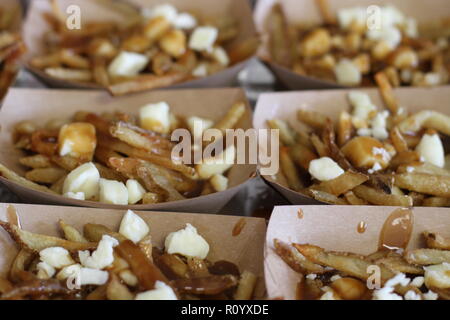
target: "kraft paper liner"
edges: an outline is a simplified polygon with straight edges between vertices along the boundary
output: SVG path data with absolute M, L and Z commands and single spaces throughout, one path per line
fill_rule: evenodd
M 178 10 L 192 12 L 206 18 L 220 16 L 229 13 L 237 18 L 240 28 L 240 32 L 238 37 L 229 44 L 232 45 L 240 41 L 256 37 L 256 30 L 253 22 L 251 9 L 247 1 L 235 0 L 227 0 L 215 1 L 213 6 L 209 0 L 192 0 L 188 1 L 182 0 L 128 0 L 127 2 L 138 8 L 149 8 L 162 3 L 170 3 L 176 6 Z M 98 84 L 67 81 L 48 76 L 44 71 L 33 67 L 28 63 L 31 58 L 46 52 L 43 37 L 50 29 L 48 25 L 42 17 L 42 13 L 51 11 L 48 0 L 33 0 L 30 4 L 29 12 L 24 25 L 24 38 L 29 49 L 26 59 L 25 67 L 48 86 L 56 88 L 89 89 L 103 89 Z M 74 4 L 81 6 L 82 21 L 116 21 L 120 23 L 129 21 L 129 14 L 122 13 L 98 3 L 106 1 L 88 0 L 59 0 L 62 9 Z M 243 70 L 253 57 L 249 57 L 245 60 L 231 66 L 222 71 L 207 77 L 176 84 L 167 88 L 199 88 L 204 87 L 213 88 L 234 86 L 239 72 Z
M 211 89 L 155 91 L 114 98 L 104 91 L 53 90 L 31 89 L 11 89 L 0 112 L 0 162 L 10 169 L 23 176 L 27 169 L 18 163 L 20 157 L 24 156 L 23 152 L 15 148 L 12 141 L 12 134 L 14 125 L 23 120 L 32 120 L 43 126 L 49 119 L 70 117 L 77 111 L 84 110 L 99 113 L 107 111 L 122 111 L 138 115 L 139 108 L 146 104 L 165 101 L 170 105 L 172 112 L 182 117 L 197 116 L 211 119 L 216 121 L 222 118 L 235 102 L 243 101 L 247 102 L 247 111 L 237 127 L 247 129 L 252 127 L 252 113 L 244 93 L 241 89 Z M 28 203 L 64 205 L 122 209 L 129 208 L 144 210 L 175 211 L 205 213 L 216 213 L 240 191 L 248 180 L 253 179 L 256 171 L 256 165 L 234 165 L 228 173 L 229 183 L 229 189 L 222 192 L 185 200 L 149 205 L 120 206 L 104 204 L 97 202 L 75 200 L 30 189 L 0 177 L 0 182 L 4 183 L 10 190 Z
M 293 243 L 317 245 L 327 250 L 349 252 L 363 255 L 367 255 L 377 251 L 380 232 L 386 220 L 396 208 L 392 207 L 383 207 L 315 206 L 286 206 L 282 207 L 275 207 L 268 227 L 265 248 L 265 256 L 264 269 L 268 298 L 283 298 L 289 300 L 295 299 L 296 286 L 300 276 L 283 262 L 279 256 L 274 252 L 273 240 L 278 239 L 289 244 Z M 425 231 L 437 232 L 445 236 L 450 236 L 450 210 L 442 208 L 413 208 L 414 219 L 413 232 L 407 250 L 421 248 L 425 245 L 421 235 Z M 358 233 L 357 227 L 360 222 L 367 222 L 367 230 L 362 234 Z M 298 210 L 303 210 L 303 219 L 298 218 Z
M 259 277 L 255 293 L 255 298 L 264 298 L 265 292 L 263 270 L 263 249 L 266 230 L 266 223 L 264 219 L 258 218 L 245 218 L 245 225 L 241 232 L 238 236 L 232 237 L 232 230 L 241 218 L 234 216 L 206 215 L 186 213 L 160 212 L 136 212 L 146 221 L 149 226 L 153 244 L 163 249 L 166 236 L 170 233 L 184 228 L 187 222 L 192 224 L 210 245 L 210 251 L 207 258 L 212 262 L 226 260 L 235 263 L 241 271 L 249 270 Z M 23 230 L 53 236 L 62 236 L 58 223 L 60 219 L 82 231 L 84 224 L 89 223 L 103 224 L 115 231 L 119 229 L 120 222 L 126 211 L 121 210 L 64 207 L 15 204 L 13 205 L 17 210 Z M 0 276 L 5 276 L 10 268 L 12 262 L 18 251 L 17 247 L 6 232 L 1 229 L 0 234 Z M 0 204 L 0 220 L 7 221 L 6 212 L 7 204 Z
M 289 24 L 296 25 L 316 25 L 324 23 L 315 0 L 258 0 L 254 13 L 254 17 L 256 28 L 262 39 L 262 44 L 258 53 L 259 57 L 275 74 L 278 79 L 289 89 L 295 90 L 329 89 L 346 88 L 336 83 L 308 76 L 304 76 L 297 74 L 289 69 L 271 61 L 268 51 L 268 35 L 265 25 L 266 18 L 275 3 L 281 3 L 284 9 Z M 373 5 L 385 6 L 386 5 L 393 5 L 406 15 L 415 18 L 418 22 L 420 27 L 425 27 L 431 23 L 435 23 L 441 19 L 450 18 L 450 6 L 447 0 L 443 0 L 423 1 L 419 0 L 328 0 L 330 7 L 332 13 L 336 13 L 339 9 L 358 6 L 363 6 L 367 7 Z
M 344 110 L 352 110 L 348 99 L 348 93 L 352 91 L 359 91 L 368 93 L 373 103 L 381 110 L 385 108 L 377 89 L 356 89 L 317 91 L 309 91 L 278 93 L 270 93 L 261 95 L 258 101 L 255 112 L 253 126 L 257 129 L 267 129 L 267 120 L 274 119 L 286 120 L 294 128 L 300 128 L 304 125 L 297 120 L 297 111 L 301 109 L 312 110 L 325 114 L 334 121 L 336 121 L 340 112 Z M 437 88 L 403 88 L 395 89 L 395 94 L 402 107 L 409 112 L 417 112 L 423 110 L 433 110 L 441 112 L 445 114 L 450 114 L 450 109 L 447 102 L 450 101 L 450 87 L 439 87 Z M 319 202 L 311 198 L 296 192 L 278 183 L 271 176 L 263 176 L 265 181 L 279 192 L 293 204 L 297 205 L 312 204 L 318 204 Z

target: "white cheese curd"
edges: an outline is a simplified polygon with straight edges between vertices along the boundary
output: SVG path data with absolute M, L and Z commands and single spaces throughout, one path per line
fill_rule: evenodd
M 143 239 L 150 231 L 148 226 L 146 222 L 140 217 L 132 211 L 128 210 L 122 219 L 119 230 L 119 233 L 126 237 L 128 239 L 136 243 Z
M 199 63 L 196 68 L 192 71 L 192 75 L 199 78 L 202 77 L 206 77 L 208 74 L 208 65 L 205 63 Z
M 189 257 L 196 257 L 201 259 L 205 259 L 209 252 L 209 245 L 205 239 L 200 235 L 198 233 L 196 228 L 190 224 L 186 224 L 185 228 L 175 232 L 170 233 L 166 238 L 165 243 L 165 249 L 167 253 L 172 254 L 180 254 Z
M 146 192 L 144 188 L 138 181 L 133 179 L 129 179 L 126 183 L 126 187 L 128 191 L 128 203 L 131 204 L 135 204 L 142 200 L 143 196 Z
M 45 249 L 44 249 L 39 253 L 41 261 L 42 261 L 55 268 L 59 269 L 68 265 L 70 265 L 74 263 L 73 259 L 71 257 L 69 252 L 65 248 L 59 247 L 50 247 Z
M 45 262 L 41 261 L 36 266 L 38 272 L 37 273 L 37 277 L 40 279 L 48 279 L 52 278 L 56 271 L 54 267 Z
M 83 285 L 99 285 L 97 286 L 103 285 L 107 282 L 109 277 L 109 273 L 106 271 L 99 270 L 95 269 L 85 268 L 81 268 L 80 271 L 79 276 L 80 284 Z
M 340 27 L 345 30 L 349 29 L 352 24 L 355 23 L 360 26 L 366 25 L 367 17 L 367 9 L 364 7 L 352 7 L 350 8 L 345 8 L 338 10 L 337 14 L 338 22 Z
M 108 72 L 110 76 L 117 77 L 123 76 L 124 77 L 132 77 L 137 75 L 146 67 L 149 62 L 149 58 L 145 55 L 132 52 L 123 51 L 117 55 L 108 67 Z
M 74 265 L 67 266 L 62 269 L 56 276 L 57 279 L 60 280 L 64 280 L 70 277 L 72 277 L 74 278 L 79 276 L 82 266 L 79 264 L 72 264 Z
M 195 28 L 197 25 L 197 21 L 195 17 L 188 13 L 180 13 L 175 19 L 173 23 L 175 27 L 176 28 L 180 29 L 189 30 Z
M 445 164 L 445 157 L 444 148 L 441 140 L 438 134 L 428 135 L 430 134 L 425 134 L 422 138 L 419 144 L 416 148 L 416 150 L 423 159 L 424 161 L 432 164 L 441 168 L 443 168 Z
M 320 181 L 327 181 L 332 180 L 338 177 L 344 173 L 344 171 L 335 161 L 328 157 L 322 157 L 322 158 L 311 161 L 309 167 L 309 172 L 312 177 Z
M 163 282 L 161 281 L 156 281 L 155 285 L 155 289 L 140 293 L 136 295 L 135 300 L 177 300 L 177 297 L 175 293 L 172 288 Z
M 148 104 L 140 108 L 140 124 L 142 128 L 160 133 L 165 134 L 169 133 L 170 129 L 170 107 L 167 102 L 160 102 Z
M 360 70 L 357 65 L 350 60 L 345 58 L 340 60 L 335 67 L 335 75 L 338 83 L 344 85 L 352 86 L 359 85 L 362 80 L 362 75 Z
M 119 205 L 128 205 L 128 190 L 126 186 L 122 182 L 104 179 L 101 177 L 99 185 L 99 200 L 101 203 Z
M 429 292 L 423 294 L 424 299 L 427 300 L 438 300 L 439 296 L 434 292 L 430 290 L 431 291 L 427 291 Z
M 361 92 L 355 91 L 351 91 L 348 95 L 348 99 L 353 107 L 353 111 L 352 113 L 353 117 L 364 120 L 368 120 L 371 114 L 377 111 L 376 106 L 372 102 L 368 94 Z
M 415 277 L 411 282 L 411 285 L 419 288 L 423 285 L 425 280 L 424 277 L 421 276 L 417 276 L 419 277 Z
M 227 178 L 221 174 L 215 174 L 210 180 L 210 182 L 214 189 L 215 190 L 218 192 L 225 191 L 228 187 L 228 178 Z
M 228 55 L 224 48 L 218 46 L 214 48 L 212 52 L 212 56 L 214 59 L 216 61 L 222 65 L 223 66 L 228 66 L 230 62 Z
M 88 251 L 79 251 L 79 259 L 81 263 L 84 267 L 95 269 L 102 269 L 112 264 L 114 260 L 113 248 L 119 244 L 117 240 L 107 235 L 104 235 L 99 243 L 97 248 L 92 254 Z
M 77 168 L 70 173 L 69 173 L 64 182 L 63 189 L 63 194 L 67 194 L 70 192 L 74 193 L 83 192 L 86 199 L 90 199 L 98 195 L 99 189 L 100 174 L 98 170 L 94 164 L 90 162 L 82 165 Z
M 144 10 L 144 15 L 149 18 L 163 17 L 168 21 L 172 23 L 174 23 L 178 17 L 178 13 L 177 8 L 170 4 L 162 4 L 154 7 L 148 10 Z
M 189 48 L 196 51 L 211 51 L 217 39 L 218 35 L 218 29 L 214 27 L 208 26 L 203 26 L 201 27 L 197 27 L 192 34 L 190 38 L 189 44 Z

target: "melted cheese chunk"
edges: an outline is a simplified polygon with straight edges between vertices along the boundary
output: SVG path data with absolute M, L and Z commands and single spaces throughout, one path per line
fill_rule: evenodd
M 80 192 L 84 193 L 86 199 L 90 199 L 97 196 L 99 191 L 99 187 L 100 177 L 99 171 L 93 163 L 85 163 L 74 170 L 67 176 L 64 182 L 63 189 L 63 194 L 76 193 Z
M 195 17 L 188 13 L 180 13 L 176 18 L 173 23 L 176 28 L 180 29 L 189 30 L 195 28 L 197 25 L 197 21 Z
M 56 272 L 55 268 L 48 264 L 48 263 L 41 261 L 43 262 L 39 262 L 36 266 L 37 270 L 37 277 L 40 279 L 49 279 L 53 277 L 53 276 Z
M 75 158 L 79 158 L 84 160 L 91 161 L 93 157 L 97 142 L 96 135 L 96 129 L 91 123 L 80 123 L 72 123 L 64 125 L 60 130 L 58 139 L 59 155 L 62 156 L 70 156 Z
M 217 192 L 225 191 L 228 187 L 228 178 L 220 174 L 215 174 L 210 180 L 211 184 L 213 187 Z
M 163 282 L 161 281 L 156 281 L 155 285 L 155 289 L 140 293 L 136 295 L 135 300 L 177 300 L 177 297 L 172 288 Z
M 328 157 L 322 157 L 322 158 L 311 161 L 309 165 L 309 172 L 312 177 L 320 181 L 327 181 L 332 180 L 338 177 L 344 173 L 344 171 L 335 161 Z
M 201 259 L 205 259 L 209 252 L 209 245 L 205 239 L 197 233 L 197 229 L 190 224 L 186 224 L 185 229 L 170 233 L 167 237 L 165 241 L 165 249 L 167 253 L 172 254 L 179 254 L 183 255 L 187 257 L 196 257 Z
M 425 161 L 441 168 L 445 167 L 445 157 L 444 148 L 441 140 L 438 134 L 428 135 L 430 134 L 425 134 L 422 138 L 419 144 L 416 149 L 420 156 L 424 158 Z
M 85 268 L 81 268 L 80 271 L 79 276 L 80 284 L 83 285 L 96 285 L 98 286 L 103 285 L 107 282 L 109 277 L 109 273 L 107 271 L 103 271 L 95 269 Z
M 170 129 L 170 109 L 169 105 L 165 102 L 160 102 L 158 103 L 150 104 L 143 106 L 140 110 L 140 124 L 142 128 L 160 133 L 165 134 L 169 133 Z
M 129 209 L 122 219 L 120 226 L 119 233 L 126 237 L 128 239 L 136 243 L 143 239 L 149 232 L 149 228 L 146 222 L 132 211 Z
M 71 192 L 69 192 L 64 194 L 64 197 L 71 199 L 80 200 L 86 200 L 86 198 L 84 192 L 75 192 L 77 193 Z
M 170 4 L 162 4 L 154 7 L 147 11 L 147 10 L 143 12 L 144 15 L 149 18 L 163 17 L 168 21 L 172 23 L 176 21 L 178 14 L 177 8 Z

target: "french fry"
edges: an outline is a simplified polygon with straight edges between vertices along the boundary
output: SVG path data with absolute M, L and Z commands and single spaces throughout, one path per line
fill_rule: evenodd
M 429 232 L 424 232 L 423 235 L 426 241 L 427 245 L 427 247 L 431 249 L 450 250 L 450 239 L 446 238 L 441 235 L 437 233 Z
M 256 285 L 257 279 L 257 278 L 253 273 L 248 271 L 244 271 L 241 275 L 237 289 L 235 294 L 234 297 L 235 300 L 251 300 Z
M 311 161 L 317 159 L 317 155 L 311 151 L 311 150 L 304 146 L 300 144 L 292 145 L 289 149 L 289 153 L 295 163 L 305 170 L 309 170 L 309 165 Z
M 116 275 L 112 274 L 110 277 L 110 279 L 106 289 L 106 297 L 110 300 L 133 300 L 134 296 L 130 291 L 127 286 L 126 286 L 121 283 Z
M 329 120 L 328 117 L 324 116 L 324 115 L 314 111 L 304 110 L 305 109 L 300 109 L 297 113 L 297 119 L 301 122 L 309 126 L 314 129 L 324 129 L 327 124 Z
M 89 223 L 84 225 L 83 230 L 83 234 L 85 238 L 89 241 L 94 242 L 99 242 L 105 234 L 116 239 L 120 242 L 122 242 L 126 240 L 124 236 L 119 233 L 113 231 L 107 227 L 103 225 L 99 224 L 93 224 Z
M 259 45 L 260 41 L 257 37 L 253 37 L 230 46 L 228 50 L 228 54 L 231 64 L 235 64 L 245 60 L 249 58 L 256 52 Z
M 336 196 L 339 196 L 347 192 L 364 183 L 370 178 L 363 174 L 351 171 L 347 171 L 347 172 L 332 180 L 323 182 L 313 188 L 316 190 L 322 191 Z
M 298 175 L 298 173 L 294 163 L 292 159 L 289 154 L 288 150 L 286 148 L 282 148 L 280 151 L 280 165 L 283 172 L 287 179 L 290 188 L 297 191 L 301 190 L 304 187 Z
M 245 114 L 246 110 L 245 104 L 243 102 L 239 102 L 234 104 L 224 117 L 215 124 L 214 127 L 215 128 L 225 133 L 225 130 L 235 128 L 239 121 L 243 116 Z
M 63 232 L 66 239 L 66 240 L 75 242 L 84 243 L 88 243 L 88 240 L 76 229 L 72 226 L 67 224 L 64 220 L 59 220 L 59 225 Z
M 36 155 L 20 158 L 19 161 L 21 164 L 30 168 L 36 169 L 41 168 L 47 168 L 51 166 L 51 164 L 50 159 L 46 156 L 39 154 Z
M 445 263 L 450 263 L 450 251 L 439 250 L 435 249 L 415 249 L 417 250 L 408 251 L 405 256 L 406 260 L 410 263 L 416 265 L 435 265 Z
M 296 144 L 296 140 L 291 128 L 289 126 L 285 121 L 277 119 L 272 119 L 274 120 L 268 120 L 267 123 L 270 128 L 275 130 L 279 130 L 280 138 L 281 141 L 284 145 L 289 146 Z
M 413 201 L 411 197 L 407 196 L 400 196 L 392 194 L 386 194 L 380 191 L 370 187 L 363 185 L 361 185 L 353 189 L 353 191 L 356 196 L 365 200 L 372 204 L 379 205 L 388 206 L 392 206 L 413 207 Z
M 58 67 L 49 67 L 44 70 L 46 74 L 47 74 L 52 77 L 59 79 L 68 81 L 87 82 L 92 81 L 93 77 L 91 71 L 82 69 L 73 69 Z
M 331 25 L 336 24 L 336 19 L 334 15 L 332 13 L 329 5 L 328 0 L 316 0 L 316 3 L 320 11 L 322 17 L 325 23 Z
M 314 199 L 320 202 L 337 205 L 348 205 L 348 202 L 344 199 L 339 198 L 329 193 L 323 191 L 311 189 L 308 190 L 310 191 L 308 191 Z
M 395 185 L 401 188 L 417 192 L 435 196 L 440 197 L 450 198 L 450 176 L 439 176 L 427 174 L 419 173 L 405 173 L 395 175 Z
M 362 206 L 370 204 L 367 201 L 357 197 L 352 191 L 350 191 L 346 193 L 345 192 L 344 196 L 347 201 L 352 205 L 357 205 Z
M 402 133 L 417 132 L 424 128 L 428 129 L 432 129 L 440 132 L 447 135 L 450 135 L 450 117 L 444 114 L 434 111 L 429 110 L 425 110 L 417 113 L 409 117 L 397 125 L 399 129 Z
M 450 200 L 449 198 L 435 197 L 429 197 L 431 198 L 424 199 L 422 203 L 423 206 L 426 207 L 450 207 Z
M 380 72 L 375 75 L 375 79 L 379 87 L 380 92 L 386 106 L 390 111 L 391 113 L 396 114 L 397 114 L 399 109 L 398 102 L 393 92 L 393 90 L 391 85 L 385 73 L 381 72 Z
M 82 250 L 89 250 L 96 247 L 96 243 L 82 243 L 70 241 L 59 238 L 43 235 L 32 233 L 21 229 L 16 226 L 10 224 L 2 221 L 0 221 L 0 225 L 21 247 L 36 253 L 38 253 L 42 250 L 51 247 L 61 247 L 66 249 L 71 252 Z
M 148 75 L 141 75 L 129 80 L 124 81 L 119 83 L 110 85 L 108 88 L 109 92 L 114 96 L 120 96 L 141 91 L 155 89 L 170 86 L 189 79 L 190 75 L 186 73 L 182 72 L 170 72 L 162 76 Z
M 37 184 L 22 177 L 18 175 L 14 172 L 10 170 L 0 163 L 0 176 L 2 176 L 9 180 L 10 180 L 23 186 L 24 187 L 32 189 L 38 191 L 46 192 L 47 193 L 56 194 L 55 192 L 44 186 Z
M 275 62 L 287 67 L 292 66 L 293 62 L 292 48 L 291 45 L 288 29 L 286 18 L 282 8 L 281 4 L 276 4 L 273 8 L 266 20 L 267 28 L 269 35 L 269 40 L 272 60 L 273 59 Z
M 61 178 L 66 175 L 66 170 L 57 168 L 53 168 L 49 167 L 51 168 L 40 168 L 29 171 L 25 174 L 25 178 L 31 181 L 46 184 L 52 184 L 56 182 Z
M 398 153 L 405 152 L 409 151 L 408 150 L 408 145 L 401 133 L 397 127 L 394 127 L 390 132 L 390 137 L 395 148 Z
M 320 157 L 329 157 L 331 156 L 330 151 L 323 141 L 317 136 L 317 135 L 313 134 L 311 136 L 311 141 L 317 153 Z
M 353 128 L 351 120 L 351 117 L 349 113 L 345 111 L 344 111 L 340 113 L 337 130 L 338 144 L 338 145 L 342 147 L 343 146 L 350 140 Z
M 276 252 L 283 260 L 287 264 L 295 271 L 301 273 L 308 273 L 321 274 L 325 273 L 325 269 L 319 265 L 313 263 L 307 259 L 297 250 L 293 247 L 277 239 L 274 239 L 274 248 Z

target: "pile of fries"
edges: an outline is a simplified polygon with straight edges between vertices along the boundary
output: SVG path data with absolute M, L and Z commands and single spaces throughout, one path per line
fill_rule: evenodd
M 21 37 L 18 33 L 11 31 L 14 20 L 17 13 L 13 10 L 8 10 L 0 8 L 0 102 L 6 94 L 8 89 L 14 81 L 19 69 L 18 61 L 26 51 L 25 45 L 22 41 Z
M 181 253 L 168 253 L 167 238 L 165 248 L 160 249 L 154 246 L 146 222 L 129 210 L 122 220 L 120 231 L 116 232 L 103 225 L 86 223 L 82 232 L 60 220 L 59 225 L 65 238 L 54 237 L 25 231 L 17 224 L 0 221 L 0 226 L 9 233 L 19 247 L 19 252 L 10 269 L 8 279 L 0 277 L 0 299 L 8 300 L 29 299 L 125 300 L 184 299 L 231 299 L 244 300 L 252 298 L 257 278 L 254 274 L 248 271 L 241 272 L 234 263 L 226 261 L 211 262 L 206 259 Z M 138 238 L 122 231 L 125 227 L 127 216 L 145 230 Z
M 346 86 L 374 86 L 374 74 L 382 71 L 386 73 L 392 86 L 435 86 L 448 84 L 450 68 L 449 31 L 448 21 L 444 21 L 419 33 L 417 23 L 413 17 L 407 17 L 392 6 L 381 7 L 380 19 L 370 16 L 366 7 L 342 8 L 336 15 L 332 13 L 327 0 L 316 0 L 324 21 L 322 25 L 289 25 L 281 4 L 275 4 L 266 21 L 269 38 L 269 60 L 292 70 L 297 74 L 312 77 Z M 369 29 L 368 23 L 377 21 L 382 25 Z
M 226 190 L 228 186 L 227 172 L 233 165 L 236 154 L 234 145 L 226 147 L 222 154 L 216 154 L 210 163 L 206 161 L 184 164 L 182 156 L 171 153 L 175 143 L 171 141 L 171 133 L 178 128 L 190 128 L 193 146 L 198 146 L 197 134 L 192 126 L 192 122 L 209 123 L 209 126 L 222 132 L 228 129 L 234 129 L 247 112 L 245 102 L 236 102 L 224 117 L 217 122 L 207 119 L 195 117 L 184 119 L 173 114 L 166 102 L 141 107 L 141 117 L 121 112 L 109 112 L 99 115 L 94 113 L 81 111 L 76 113 L 71 119 L 52 119 L 43 127 L 32 121 L 22 121 L 16 125 L 13 134 L 15 146 L 27 154 L 18 161 L 29 170 L 23 178 L 0 163 L 0 175 L 25 187 L 36 190 L 80 200 L 100 201 L 104 203 L 125 205 L 132 204 L 152 204 L 186 199 Z M 100 188 L 97 184 L 89 194 L 83 190 L 69 190 L 73 174 L 88 166 L 100 180 Z M 128 201 L 120 202 L 116 199 L 102 199 L 101 180 L 110 182 L 129 193 Z M 167 105 L 167 131 L 163 132 L 157 119 L 146 124 L 142 114 L 142 109 L 149 108 L 153 110 Z M 78 191 L 83 193 L 80 197 L 76 195 Z M 128 186 L 131 180 L 133 186 Z
M 450 116 L 435 111 L 425 110 L 412 114 L 400 106 L 385 74 L 380 72 L 376 77 L 387 110 L 381 110 L 372 103 L 368 95 L 355 91 L 348 94 L 353 109 L 341 111 L 336 123 L 323 114 L 310 110 L 299 110 L 297 116 L 302 125 L 293 129 L 286 121 L 278 119 L 268 120 L 268 127 L 280 130 L 280 174 L 275 177 L 276 181 L 293 190 L 325 203 L 341 205 L 377 205 L 410 207 L 417 206 L 446 207 L 450 205 L 450 159 L 448 141 L 450 134 Z M 331 170 L 331 175 L 323 176 Z
M 30 64 L 32 68 L 43 71 L 47 76 L 71 82 L 80 82 L 106 88 L 114 95 L 123 95 L 129 93 L 169 86 L 182 82 L 214 74 L 253 55 L 258 45 L 258 39 L 245 40 L 238 43 L 234 42 L 240 31 L 240 26 L 232 16 L 228 15 L 212 18 L 202 18 L 186 12 L 178 13 L 176 8 L 168 4 L 163 4 L 142 12 L 135 12 L 129 23 L 103 22 L 92 21 L 84 24 L 81 29 L 69 30 L 66 26 L 66 16 L 59 7 L 57 0 L 51 0 L 54 14 L 46 13 L 45 17 L 52 29 L 43 40 L 48 51 L 44 54 L 31 59 Z M 115 4 L 108 1 L 105 5 L 112 6 Z
M 423 232 L 428 248 L 409 251 L 403 253 L 389 250 L 381 250 L 367 256 L 362 256 L 345 252 L 331 252 L 310 244 L 287 244 L 275 239 L 274 244 L 277 254 L 295 271 L 303 275 L 297 287 L 297 298 L 301 300 L 397 300 L 450 300 L 450 288 L 448 284 L 448 275 L 450 268 L 450 240 L 431 232 Z M 368 289 L 370 271 L 375 266 L 379 267 L 382 288 Z

